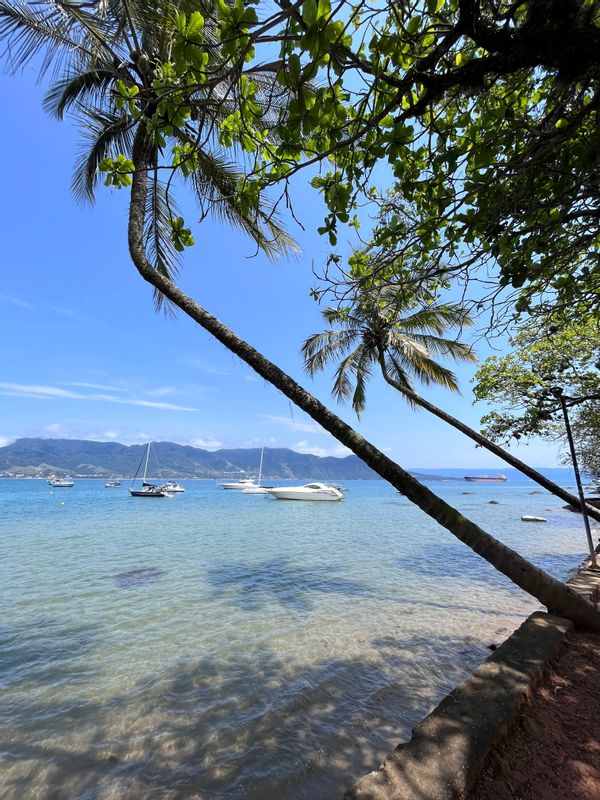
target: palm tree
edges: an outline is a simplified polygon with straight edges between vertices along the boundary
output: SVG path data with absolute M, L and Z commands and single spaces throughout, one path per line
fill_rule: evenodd
M 333 397 L 342 402 L 351 399 L 354 410 L 359 417 L 366 404 L 366 383 L 371 376 L 373 365 L 385 368 L 386 380 L 392 381 L 411 404 L 419 403 L 410 379 L 415 378 L 426 385 L 436 384 L 456 392 L 459 388 L 454 374 L 435 360 L 434 356 L 450 357 L 455 361 L 475 362 L 477 358 L 472 348 L 452 338 L 443 338 L 448 329 L 472 326 L 472 321 L 464 307 L 450 303 L 418 306 L 413 298 L 408 309 L 398 300 L 398 296 L 391 288 L 385 287 L 374 296 L 364 293 L 354 304 L 323 309 L 322 315 L 332 329 L 307 338 L 302 348 L 306 370 L 313 376 L 332 362 L 339 360 L 332 389 Z
M 431 356 L 445 356 L 457 361 L 476 361 L 472 348 L 453 339 L 443 338 L 449 329 L 470 326 L 472 321 L 464 307 L 454 304 L 424 305 L 420 308 L 414 295 L 408 301 L 390 285 L 373 294 L 362 291 L 351 304 L 323 309 L 323 316 L 332 329 L 313 335 L 306 340 L 302 348 L 306 369 L 312 376 L 333 362 L 338 362 L 332 392 L 339 402 L 351 399 L 354 410 L 359 417 L 366 403 L 366 384 L 374 366 L 378 367 L 386 382 L 400 393 L 411 405 L 423 408 L 452 426 L 557 496 L 574 506 L 581 506 L 578 498 L 473 429 L 419 395 L 411 382 L 414 377 L 425 385 L 436 384 L 458 392 L 454 374 Z M 587 512 L 596 519 L 600 519 L 599 510 L 586 505 Z
M 116 130 L 132 161 L 121 172 L 112 170 L 115 181 L 124 173 L 131 182 L 128 227 L 129 255 L 142 278 L 154 287 L 159 297 L 165 297 L 279 390 L 424 511 L 516 583 L 549 608 L 581 624 L 600 629 L 600 615 L 592 604 L 512 551 L 444 502 L 383 454 L 281 370 L 182 291 L 173 281 L 174 270 L 164 256 L 165 240 L 162 229 L 156 232 L 155 221 L 164 222 L 164 214 L 156 211 L 158 160 L 165 150 L 156 129 L 158 99 L 150 72 L 162 66 L 154 54 L 163 52 L 161 43 L 172 36 L 174 11 L 183 10 L 188 14 L 200 8 L 200 4 L 187 0 L 160 5 L 139 0 L 107 0 L 91 5 L 70 0 L 51 0 L 12 7 L 4 0 L 0 0 L 0 36 L 8 41 L 7 51 L 13 67 L 22 66 L 41 52 L 45 53 L 42 68 L 64 66 L 71 79 L 79 74 L 82 91 L 74 91 L 72 107 L 86 126 L 93 125 L 93 112 L 106 101 L 111 116 L 115 89 L 121 99 L 124 95 L 119 80 L 132 98 L 127 120 L 109 120 L 101 138 L 95 138 L 98 155 L 88 163 L 85 186 L 96 179 L 90 170 L 106 149 L 104 138 L 113 148 Z M 195 91 L 185 100 L 194 106 L 196 113 L 185 121 L 185 129 L 165 123 L 158 133 L 193 145 L 192 157 L 207 144 L 211 123 L 227 96 L 235 106 L 235 91 L 223 91 L 224 81 L 236 78 L 230 70 L 225 78 L 217 63 L 208 92 Z M 289 239 L 274 224 L 265 206 L 258 201 L 247 215 L 236 194 L 215 191 L 224 208 L 242 212 L 231 220 L 248 227 L 260 247 L 280 250 L 290 246 Z M 162 197 L 170 214 L 168 184 Z M 267 96 L 267 106 L 286 101 Z M 91 74 L 106 69 L 102 80 Z M 217 61 L 218 46 L 212 52 Z M 212 199 L 201 192 L 202 200 Z
M 0 0 L 0 38 L 7 42 L 6 53 L 11 70 L 17 70 L 34 57 L 42 58 L 42 74 L 51 66 L 58 74 L 43 100 L 46 110 L 61 121 L 67 112 L 74 112 L 82 133 L 83 143 L 76 164 L 71 185 L 77 200 L 92 203 L 107 160 L 123 159 L 114 186 L 131 184 L 131 154 L 136 131 L 147 123 L 178 85 L 178 77 L 167 70 L 165 78 L 160 67 L 170 60 L 178 38 L 177 14 L 205 8 L 203 4 L 182 0 L 166 2 L 131 0 L 93 3 L 59 0 L 13 4 Z M 177 175 L 196 197 L 201 218 L 211 211 L 228 223 L 245 231 L 269 258 L 292 253 L 297 247 L 280 223 L 270 203 L 258 195 L 248 208 L 240 202 L 238 187 L 245 174 L 218 143 L 214 134 L 214 125 L 232 112 L 238 99 L 236 83 L 219 74 L 219 48 L 213 24 L 206 24 L 203 35 L 208 66 L 213 65 L 214 76 L 209 86 L 197 85 L 185 92 L 186 114 L 178 118 L 171 108 L 170 124 L 152 137 L 152 146 L 144 172 L 148 184 L 144 242 L 157 272 L 172 277 L 176 274 L 185 242 L 173 231 L 179 217 L 173 193 L 174 166 L 170 154 L 179 147 Z M 262 103 L 260 122 L 265 130 L 274 120 L 287 95 L 267 70 L 256 69 L 253 78 L 258 87 L 257 103 Z M 132 98 L 141 98 L 142 114 L 133 106 Z M 162 76 L 161 87 L 156 89 L 156 80 Z M 158 304 L 163 296 L 156 294 Z

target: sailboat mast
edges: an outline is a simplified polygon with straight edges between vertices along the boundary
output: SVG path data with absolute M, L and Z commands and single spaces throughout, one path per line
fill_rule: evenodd
M 150 448 L 151 442 L 148 442 L 144 470 L 143 481 L 145 482 L 146 480 L 148 463 L 149 459 Z
M 263 460 L 264 450 L 264 446 L 261 450 L 261 455 L 260 459 L 259 472 L 258 485 L 260 486 L 261 485 L 262 473 Z

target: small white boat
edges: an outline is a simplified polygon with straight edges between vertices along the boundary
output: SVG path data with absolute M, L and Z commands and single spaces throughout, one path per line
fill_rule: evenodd
M 242 494 L 265 495 L 269 492 L 267 489 L 261 485 L 262 475 L 262 471 L 264 451 L 264 446 L 261 450 L 261 455 L 259 469 L 259 475 L 257 484 L 243 489 Z
M 225 483 L 221 483 L 220 485 L 223 489 L 232 490 L 243 490 L 254 487 L 256 488 L 258 485 L 254 479 L 243 479 L 235 482 Z
M 105 488 L 118 488 L 122 487 L 122 482 L 118 480 L 110 480 L 105 483 Z
M 547 522 L 547 519 L 541 516 L 531 515 L 524 515 L 521 517 L 521 521 L 530 522 Z
M 303 486 L 288 486 L 274 487 L 265 491 L 277 499 L 290 500 L 321 501 L 339 501 L 343 499 L 344 495 L 340 489 L 331 485 L 320 483 L 310 483 Z
M 74 485 L 74 481 L 67 477 L 63 478 L 54 478 L 49 481 L 49 485 L 55 488 L 72 488 Z
M 177 482 L 172 481 L 168 481 L 168 482 L 161 486 L 160 485 L 160 490 L 167 493 L 180 493 L 185 492 L 185 488 L 181 487 Z

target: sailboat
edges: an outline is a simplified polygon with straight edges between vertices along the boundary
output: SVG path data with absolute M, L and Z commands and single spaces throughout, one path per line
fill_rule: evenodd
M 167 493 L 163 491 L 157 486 L 146 481 L 151 442 L 148 442 L 145 457 L 144 469 L 141 489 L 134 489 L 133 486 L 136 480 L 142 464 L 143 457 L 130 487 L 129 488 L 130 495 L 136 497 L 166 497 Z
M 264 452 L 264 446 L 261 450 L 260 464 L 259 469 L 259 475 L 257 484 L 247 487 L 242 490 L 242 493 L 247 494 L 259 494 L 266 495 L 269 491 L 261 485 L 262 476 L 262 472 Z

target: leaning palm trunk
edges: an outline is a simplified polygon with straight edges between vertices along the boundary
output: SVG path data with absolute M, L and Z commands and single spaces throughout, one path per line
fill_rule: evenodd
M 428 411 L 461 432 L 486 449 L 522 473 L 554 495 L 574 506 L 581 509 L 582 505 L 579 498 L 556 484 L 528 465 L 462 422 L 426 400 L 415 392 L 411 391 L 391 377 L 387 368 L 383 351 L 379 351 L 379 363 L 385 381 L 408 399 L 412 403 Z M 586 503 L 585 508 L 587 515 L 600 522 L 600 510 Z
M 128 234 L 130 254 L 140 275 L 157 290 L 266 380 L 277 388 L 381 476 L 429 515 L 516 584 L 544 604 L 549 610 L 567 617 L 577 624 L 600 630 L 600 614 L 592 604 L 543 571 L 537 568 L 466 518 L 424 486 L 365 439 L 286 374 L 183 292 L 169 279 L 156 270 L 148 260 L 144 249 L 144 227 L 147 189 L 146 173 L 150 167 L 151 141 L 141 125 L 135 139 L 133 150 L 134 174 L 131 193 Z

